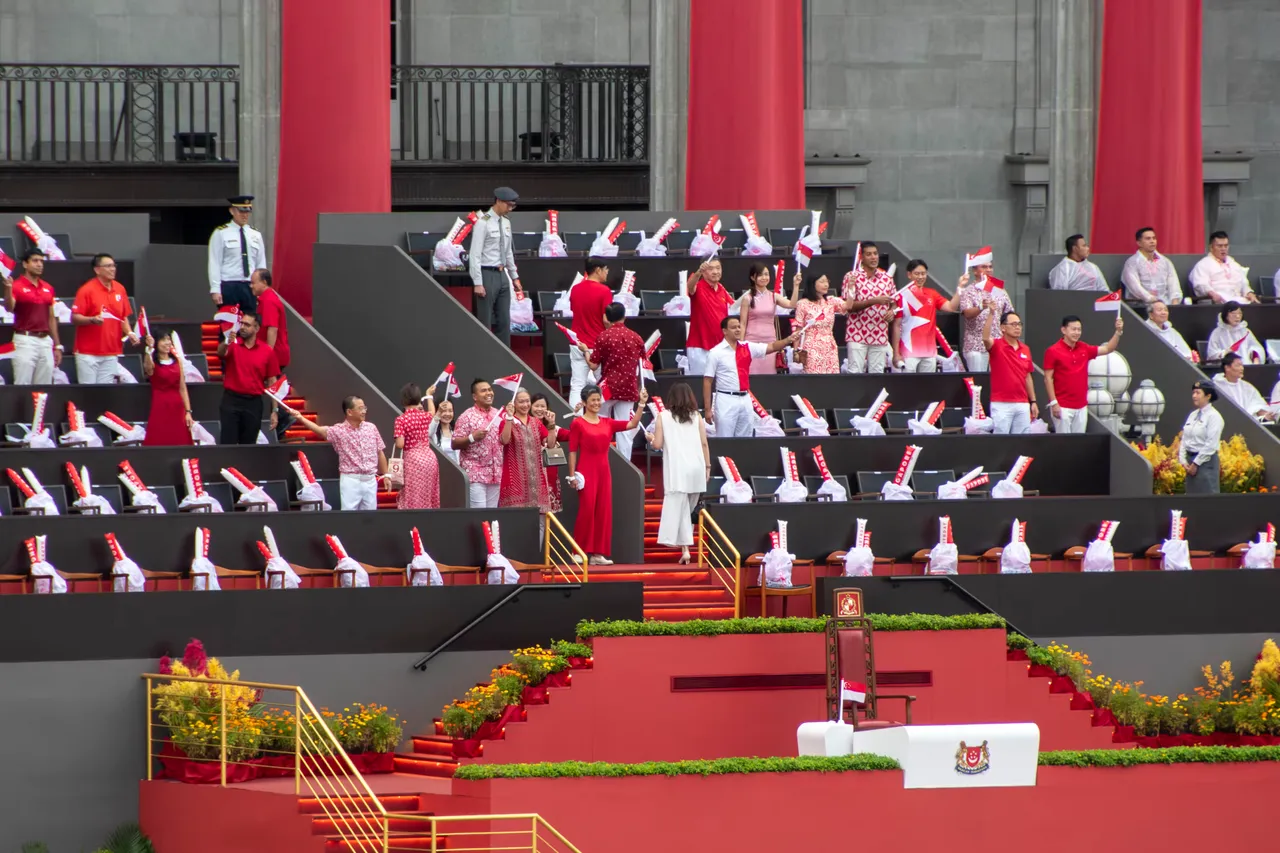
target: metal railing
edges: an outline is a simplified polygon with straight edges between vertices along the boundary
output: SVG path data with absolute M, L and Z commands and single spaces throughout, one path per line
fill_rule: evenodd
M 393 68 L 393 159 L 410 161 L 581 162 L 648 162 L 649 67 L 645 66 L 554 65 L 548 66 L 400 66 Z
M 206 769 L 217 763 L 220 784 L 234 783 L 238 768 L 262 766 L 261 756 L 275 756 L 278 775 L 293 775 L 295 795 L 310 797 L 318 811 L 313 813 L 352 850 L 364 853 L 390 853 L 397 850 L 421 850 L 428 839 L 431 850 L 498 851 L 529 851 L 535 853 L 580 853 L 576 847 L 537 814 L 438 816 L 407 812 L 389 812 L 342 746 L 323 713 L 318 711 L 302 688 L 288 685 L 149 673 L 144 675 L 147 695 L 147 779 L 152 781 L 155 762 L 194 761 Z M 180 746 L 188 757 L 172 750 Z M 273 748 L 261 748 L 268 741 Z
M 584 583 L 588 581 L 589 569 L 588 556 L 559 521 L 553 513 L 548 512 L 544 516 L 546 520 L 544 539 L 544 564 L 554 567 L 558 581 L 570 583 Z
M 713 575 L 732 595 L 735 619 L 741 616 L 741 557 L 739 552 L 724 532 L 706 510 L 699 510 L 697 534 L 697 562 L 699 566 L 707 566 Z
M 238 158 L 239 67 L 230 65 L 152 66 L 46 64 L 0 64 L 0 161 L 76 163 L 149 163 L 234 160 Z

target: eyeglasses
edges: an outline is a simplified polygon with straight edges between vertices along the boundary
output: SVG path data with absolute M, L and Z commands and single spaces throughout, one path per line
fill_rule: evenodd
M 1019 321 L 1010 321 L 1002 324 L 1002 325 L 1007 326 L 1014 326 L 1021 327 L 1022 323 Z

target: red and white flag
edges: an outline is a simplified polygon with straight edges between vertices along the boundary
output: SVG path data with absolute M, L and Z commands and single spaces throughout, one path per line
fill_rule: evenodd
M 993 262 L 993 254 L 992 247 L 988 245 L 979 249 L 974 253 L 966 253 L 965 260 L 965 271 L 975 266 L 990 264 Z
M 513 395 L 519 391 L 524 373 L 519 373 L 499 378 L 494 380 L 492 384 L 503 389 L 510 391 Z
M 993 293 L 997 290 L 1004 291 L 1004 281 L 993 276 L 987 276 L 980 282 L 980 286 L 983 291 L 987 293 Z
M 1095 300 L 1094 307 L 1094 311 L 1113 311 L 1120 312 L 1122 301 L 1120 292 L 1117 290 L 1107 294 Z
M 455 363 L 450 361 L 435 382 L 436 386 L 444 385 L 446 389 L 446 396 L 455 398 L 461 396 L 460 388 L 455 378 Z
M 240 320 L 240 309 L 238 304 L 221 305 L 215 314 L 213 319 L 221 324 L 221 331 L 225 333 L 234 327 L 238 327 Z
M 814 254 L 813 248 L 809 245 L 803 242 L 798 242 L 795 247 L 795 259 L 800 268 L 807 268 Z
M 0 360 L 12 359 L 15 351 L 15 345 L 11 342 L 3 344 L 0 344 Z
M 867 687 L 865 683 L 841 678 L 841 701 L 859 704 L 865 703 Z
M 276 382 L 266 387 L 266 393 L 273 398 L 282 403 L 291 394 L 291 385 L 283 374 L 278 377 Z
M 578 347 L 580 344 L 580 340 L 577 334 L 570 329 L 561 324 L 556 321 L 555 325 L 566 337 L 574 347 Z
M 11 277 L 16 267 L 16 261 L 5 253 L 1 248 L 0 250 L 0 272 L 6 277 Z
M 935 356 L 937 351 L 936 342 L 936 327 L 927 317 L 921 316 L 925 306 L 913 291 L 913 286 L 909 286 L 898 293 L 899 309 L 902 315 L 901 343 L 900 348 L 902 356 L 910 358 L 926 358 Z

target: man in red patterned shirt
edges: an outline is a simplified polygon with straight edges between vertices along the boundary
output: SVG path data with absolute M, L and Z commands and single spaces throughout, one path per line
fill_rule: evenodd
M 377 510 L 377 484 L 386 476 L 388 465 L 385 453 L 385 444 L 376 426 L 366 420 L 367 409 L 362 398 L 350 396 L 341 401 L 345 420 L 330 426 L 321 426 L 301 417 L 297 411 L 285 406 L 285 410 L 296 417 L 300 424 L 331 444 L 338 455 L 339 463 L 340 508 L 345 511 Z
M 846 325 L 847 361 L 849 373 L 884 373 L 892 352 L 898 351 L 898 328 L 893 322 L 896 311 L 896 289 L 893 279 L 886 271 L 879 268 L 879 254 L 877 245 L 870 241 L 861 244 L 860 266 L 844 277 L 842 295 L 845 300 L 852 300 Z
M 604 314 L 605 329 L 596 337 L 595 345 L 587 357 L 591 369 L 600 371 L 602 387 L 607 387 L 606 399 L 601 409 L 600 416 L 629 422 L 639 398 L 640 382 L 640 364 L 644 357 L 644 342 L 638 334 L 625 326 L 625 307 L 614 301 L 606 307 Z M 630 458 L 638 428 L 617 433 L 617 448 L 626 458 Z

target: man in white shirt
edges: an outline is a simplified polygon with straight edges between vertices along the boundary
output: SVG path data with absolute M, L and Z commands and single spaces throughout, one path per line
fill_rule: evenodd
M 510 303 L 513 290 L 520 293 L 521 285 L 513 254 L 511 225 L 507 215 L 516 208 L 519 195 L 510 187 L 500 187 L 494 190 L 494 203 L 489 210 L 478 217 L 474 225 L 469 255 L 469 275 L 473 282 L 477 317 L 486 328 L 491 328 L 505 346 L 510 347 Z
M 1147 324 L 1167 344 L 1178 352 L 1183 358 L 1192 359 L 1192 351 L 1182 335 L 1168 320 L 1169 312 L 1168 307 L 1164 301 L 1158 299 L 1151 303 L 1148 312 Z
M 1267 409 L 1267 402 L 1253 385 L 1242 378 L 1244 374 L 1244 362 L 1237 353 L 1229 352 L 1222 359 L 1223 373 L 1214 377 L 1215 386 L 1223 397 L 1233 402 L 1242 409 L 1257 418 L 1271 420 L 1272 416 Z
M 748 437 L 752 435 L 752 409 L 749 396 L 750 365 L 753 358 L 760 358 L 783 349 L 799 337 L 799 332 L 768 344 L 741 341 L 742 325 L 738 317 L 730 316 L 720 321 L 724 339 L 708 351 L 703 383 L 704 417 L 706 422 L 715 427 L 715 436 L 719 438 Z
M 1110 292 L 1102 271 L 1097 266 L 1088 260 L 1090 248 L 1082 234 L 1074 234 L 1067 238 L 1065 245 L 1067 255 L 1049 274 L 1050 289 L 1059 290 Z
M 1189 279 L 1197 296 L 1210 298 L 1216 305 L 1231 301 L 1255 303 L 1259 300 L 1248 284 L 1248 270 L 1237 263 L 1229 254 L 1230 243 L 1228 233 L 1218 230 L 1211 235 L 1208 255 L 1197 263 L 1190 272 Z
M 1167 305 L 1181 303 L 1183 298 L 1182 288 L 1175 268 L 1170 260 L 1156 251 L 1157 237 L 1154 228 L 1148 226 L 1138 229 L 1135 235 L 1138 251 L 1124 262 L 1120 280 L 1124 286 L 1127 299 L 1144 301 L 1151 304 L 1160 299 Z
M 249 225 L 254 197 L 249 194 L 229 198 L 231 221 L 216 228 L 211 236 L 208 249 L 208 272 L 212 302 L 216 305 L 238 305 L 242 313 L 257 313 L 257 302 L 250 285 L 252 270 L 269 267 L 262 234 Z

